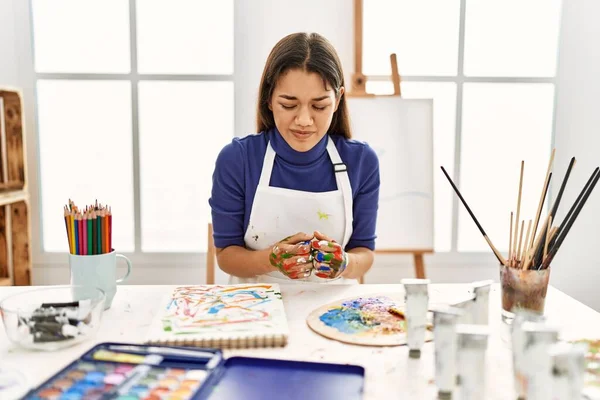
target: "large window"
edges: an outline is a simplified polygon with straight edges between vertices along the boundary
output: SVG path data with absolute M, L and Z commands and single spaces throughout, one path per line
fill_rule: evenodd
M 520 162 L 525 159 L 524 191 L 521 215 L 526 220 L 534 218 L 551 149 L 554 100 L 554 87 L 561 0 L 381 0 L 364 2 L 363 39 L 363 73 L 368 76 L 367 91 L 373 93 L 393 93 L 390 75 L 389 54 L 396 53 L 402 81 L 402 95 L 407 98 L 434 98 L 435 249 L 439 252 L 477 252 L 490 250 L 472 221 L 438 167 L 445 165 L 489 236 L 500 249 L 507 250 L 509 239 L 510 209 L 516 210 Z
M 108 0 L 89 2 L 74 0 L 31 0 L 39 140 L 42 228 L 41 237 L 44 252 L 67 252 L 61 209 L 71 197 L 79 206 L 98 200 L 111 206 L 113 211 L 114 247 L 121 252 L 204 252 L 206 248 L 207 223 L 210 219 L 209 199 L 213 166 L 219 150 L 233 137 L 234 123 L 233 61 L 234 21 L 233 0 L 208 1 L 196 0 Z

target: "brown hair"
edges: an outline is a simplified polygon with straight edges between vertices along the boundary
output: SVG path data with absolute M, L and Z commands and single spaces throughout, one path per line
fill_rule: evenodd
M 257 132 L 261 132 L 275 127 L 273 114 L 269 107 L 269 103 L 276 85 L 281 75 L 292 69 L 299 69 L 320 75 L 323 80 L 324 84 L 329 84 L 333 89 L 337 99 L 340 95 L 340 88 L 345 86 L 342 66 L 336 51 L 330 42 L 322 36 L 316 33 L 294 33 L 283 38 L 273 48 L 267 59 L 260 83 L 259 90 L 257 113 Z M 338 107 L 334 114 L 327 133 L 342 136 L 348 139 L 351 138 L 351 132 L 348 111 L 344 96 L 341 96 Z

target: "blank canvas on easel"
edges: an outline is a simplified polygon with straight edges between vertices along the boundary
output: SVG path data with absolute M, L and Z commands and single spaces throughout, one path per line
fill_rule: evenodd
M 377 230 L 376 248 L 380 250 L 423 249 L 434 249 L 433 156 L 433 101 L 429 99 L 404 99 L 398 96 L 382 96 L 380 97 L 347 97 L 351 120 L 353 138 L 368 143 L 378 155 L 380 164 L 380 176 L 381 182 Z

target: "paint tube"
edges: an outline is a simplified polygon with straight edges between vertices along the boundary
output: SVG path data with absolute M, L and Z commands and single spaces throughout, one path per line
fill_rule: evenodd
M 450 306 L 460 309 L 462 313 L 457 322 L 459 324 L 473 324 L 473 319 L 474 297 L 473 295 L 470 295 L 469 298 L 463 300 L 455 303 Z
M 512 357 L 515 390 L 519 398 L 526 398 L 526 381 L 524 351 L 525 340 L 522 326 L 524 322 L 542 322 L 546 320 L 542 315 L 525 309 L 515 310 L 515 316 L 511 325 L 511 335 Z
M 438 399 L 451 399 L 456 379 L 456 353 L 457 341 L 456 326 L 458 319 L 463 313 L 463 311 L 454 307 L 446 306 L 448 307 L 437 307 L 433 309 L 434 327 L 435 363 L 435 383 L 438 388 Z
M 472 323 L 475 324 L 488 325 L 489 305 L 489 296 L 491 285 L 494 282 L 491 280 L 487 280 L 483 281 L 473 282 L 474 302 L 472 309 Z
M 552 393 L 553 399 L 560 400 L 581 399 L 584 384 L 585 366 L 585 355 L 588 348 L 587 344 L 579 343 L 575 344 L 563 342 L 551 345 L 549 352 L 552 363 Z
M 404 279 L 400 282 L 403 284 L 405 292 L 405 308 L 407 331 L 407 342 L 409 350 L 409 358 L 420 358 L 421 348 L 424 344 L 427 325 L 428 297 L 428 285 L 430 281 L 427 279 Z
M 456 324 L 457 342 L 457 364 L 460 399 L 467 400 L 478 400 L 485 399 L 485 359 L 488 342 L 489 331 L 489 327 L 484 325 L 466 324 Z
M 527 400 L 547 400 L 552 398 L 552 364 L 549 350 L 552 345 L 558 341 L 558 329 L 545 323 L 527 321 L 522 324 L 522 328 L 524 336 L 524 345 L 523 350 L 526 392 L 526 396 Z

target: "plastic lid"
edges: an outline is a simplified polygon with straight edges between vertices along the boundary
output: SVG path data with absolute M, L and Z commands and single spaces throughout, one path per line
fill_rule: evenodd
M 0 364 L 0 398 L 4 400 L 9 400 L 20 399 L 27 393 L 30 388 L 24 374 L 13 368 Z

